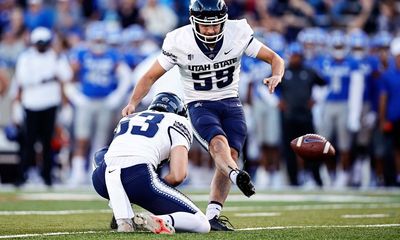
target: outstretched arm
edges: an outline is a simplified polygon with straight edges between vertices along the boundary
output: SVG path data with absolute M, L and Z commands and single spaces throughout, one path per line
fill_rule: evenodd
M 260 48 L 260 49 L 256 57 L 261 60 L 267 63 L 271 64 L 272 70 L 272 76 L 264 79 L 264 84 L 268 86 L 270 93 L 274 92 L 276 86 L 280 83 L 283 76 L 285 67 L 284 60 L 276 53 L 269 48 L 264 45 Z
M 122 116 L 126 116 L 134 112 L 136 107 L 149 91 L 151 87 L 166 71 L 159 63 L 157 59 L 154 64 L 151 67 L 139 80 L 137 84 L 134 89 L 129 102 L 126 107 L 122 110 Z

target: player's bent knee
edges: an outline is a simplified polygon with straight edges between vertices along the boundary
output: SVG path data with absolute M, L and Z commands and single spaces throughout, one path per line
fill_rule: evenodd
M 198 226 L 196 230 L 198 230 L 195 232 L 202 233 L 206 233 L 210 232 L 211 227 L 210 226 L 209 222 L 207 218 L 203 213 L 199 211 L 194 215 L 199 219 L 198 224 Z
M 219 135 L 213 138 L 210 143 L 210 151 L 217 153 L 225 151 L 225 149 L 228 145 L 227 144 L 225 136 Z

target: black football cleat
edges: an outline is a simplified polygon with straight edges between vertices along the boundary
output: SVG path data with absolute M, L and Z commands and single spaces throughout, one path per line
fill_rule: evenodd
M 118 226 L 115 218 L 113 214 L 110 224 L 110 228 L 113 230 L 119 229 L 118 228 Z
M 209 220 L 210 225 L 211 227 L 211 231 L 234 231 L 234 229 L 228 218 L 225 216 L 215 216 L 215 217 Z M 231 226 L 227 226 L 228 223 Z
M 242 170 L 238 170 L 239 172 L 237 176 L 236 183 L 236 184 L 241 191 L 242 191 L 245 196 L 249 197 L 255 194 L 255 188 L 248 173 Z

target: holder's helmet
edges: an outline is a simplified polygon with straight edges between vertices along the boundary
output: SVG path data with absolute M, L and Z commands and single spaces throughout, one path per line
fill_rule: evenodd
M 222 39 L 224 32 L 224 25 L 228 17 L 227 13 L 228 9 L 224 1 L 225 0 L 194 0 L 191 4 L 189 9 L 190 13 L 190 21 L 192 26 L 194 30 L 195 36 L 201 41 L 208 44 L 212 44 L 217 42 Z M 208 36 L 200 33 L 199 24 L 208 26 L 212 25 L 216 25 L 220 24 L 221 28 L 220 32 L 212 36 Z
M 151 103 L 148 108 L 150 110 L 154 110 L 162 112 L 168 112 L 177 114 L 184 117 L 187 117 L 187 110 L 185 105 L 181 99 L 175 94 L 170 92 L 161 92 L 156 95 L 153 99 Z

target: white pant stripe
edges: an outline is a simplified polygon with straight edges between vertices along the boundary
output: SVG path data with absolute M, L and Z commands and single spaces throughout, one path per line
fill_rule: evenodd
M 173 188 L 168 186 L 159 179 L 158 176 L 151 165 L 147 165 L 149 171 L 151 175 L 151 183 L 154 189 L 160 193 L 169 197 L 170 198 L 175 200 L 184 205 L 193 211 L 197 212 L 201 210 L 189 199 L 184 195 L 178 191 Z

